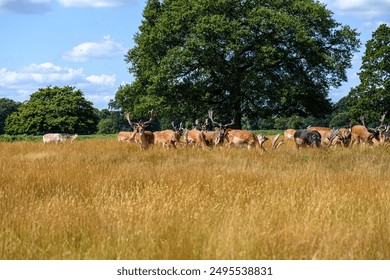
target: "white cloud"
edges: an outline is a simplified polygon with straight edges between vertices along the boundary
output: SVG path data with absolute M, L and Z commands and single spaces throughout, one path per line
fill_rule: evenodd
M 101 75 L 91 75 L 87 77 L 86 76 L 86 80 L 95 85 L 107 85 L 114 86 L 116 80 L 116 76 L 114 75 L 108 75 L 105 74 Z
M 102 40 L 98 42 L 88 42 L 82 43 L 76 46 L 70 51 L 66 52 L 63 56 L 64 60 L 75 62 L 84 62 L 92 59 L 101 58 L 110 58 L 119 55 L 124 55 L 126 51 L 122 44 L 123 43 L 115 42 L 110 36 L 106 35 L 108 36 L 104 36 Z
M 115 7 L 119 7 L 128 5 L 133 3 L 137 0 L 58 0 L 63 6 L 68 7 L 85 7 L 100 8 Z
M 66 67 L 61 67 L 50 62 L 46 62 L 41 64 L 32 64 L 18 70 L 10 70 L 4 67 L 0 68 L 0 87 L 1 97 L 9 98 L 18 101 L 24 101 L 29 98 L 28 96 L 35 92 L 40 88 L 44 88 L 48 86 L 63 86 L 67 85 L 74 86 L 78 89 L 82 90 L 86 98 L 91 101 L 99 108 L 107 107 L 108 101 L 113 98 L 116 91 L 115 85 L 116 81 L 116 74 L 110 75 L 105 74 L 95 75 L 86 75 L 82 67 L 77 69 Z
M 325 3 L 329 9 L 341 15 L 345 16 L 354 17 L 356 16 L 368 19 L 378 17 L 384 16 L 388 16 L 388 12 L 390 9 L 390 0 L 321 0 L 321 2 Z

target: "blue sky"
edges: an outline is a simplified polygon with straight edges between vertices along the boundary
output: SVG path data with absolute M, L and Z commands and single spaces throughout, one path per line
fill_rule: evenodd
M 70 85 L 82 90 L 86 99 L 92 101 L 95 107 L 100 109 L 107 108 L 109 100 L 113 99 L 119 86 L 134 80 L 127 70 L 128 66 L 124 61 L 124 56 L 128 50 L 134 46 L 133 38 L 141 22 L 145 0 L 0 0 L 0 96 L 22 102 L 29 99 L 30 95 L 42 87 Z M 363 46 L 360 52 L 356 54 L 353 60 L 353 68 L 348 71 L 349 81 L 339 88 L 331 90 L 329 96 L 333 101 L 337 101 L 348 93 L 351 88 L 359 83 L 357 73 L 361 64 L 361 58 L 364 53 L 364 45 L 371 37 L 373 31 L 382 23 L 390 24 L 390 0 L 320 0 L 333 12 L 337 21 L 358 29 Z

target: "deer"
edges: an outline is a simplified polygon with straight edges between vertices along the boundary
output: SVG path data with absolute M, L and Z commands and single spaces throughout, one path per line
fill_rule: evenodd
M 134 142 L 134 132 L 122 131 L 120 131 L 117 135 L 117 140 L 121 142 L 125 142 L 126 141 L 130 142 Z
M 332 129 L 327 127 L 317 126 L 310 126 L 306 128 L 308 129 L 306 130 L 311 131 L 316 131 L 320 133 L 321 137 L 321 144 L 325 146 L 328 146 L 329 142 L 329 138 L 332 134 Z
M 387 110 L 381 117 L 379 120 L 380 122 L 380 124 L 376 129 L 380 131 L 380 143 L 385 144 L 385 143 L 390 141 L 390 131 L 389 133 L 390 126 L 388 125 L 384 125 L 384 121 L 387 113 Z
M 338 131 L 337 135 L 333 136 L 335 137 L 327 138 L 329 139 L 329 143 L 328 146 L 337 146 L 348 147 L 351 141 L 351 128 L 339 128 Z
M 66 138 L 59 133 L 50 133 L 43 135 L 43 142 L 45 143 L 49 143 L 53 142 L 57 144 L 58 143 L 65 142 L 66 140 Z
M 186 130 L 185 132 L 186 146 L 189 144 L 194 144 L 195 146 L 202 147 L 207 147 L 207 144 L 205 138 L 205 132 L 208 124 L 208 120 L 207 118 L 204 124 L 200 123 L 199 119 L 196 119 L 195 122 L 195 127 L 194 127 L 190 130 Z
M 297 131 L 294 129 L 288 129 L 284 131 L 284 139 L 289 140 L 293 140 L 294 138 L 294 133 Z
M 386 125 L 388 126 L 385 126 L 385 130 L 382 133 L 382 142 L 385 144 L 390 142 L 390 125 Z
M 209 131 L 205 132 L 205 139 L 206 143 L 210 146 L 214 146 L 223 145 L 224 140 L 226 132 L 227 132 L 228 128 L 234 124 L 234 116 L 232 119 L 230 123 L 226 124 L 219 123 L 214 120 L 213 115 L 213 110 L 209 108 L 208 115 L 208 116 L 215 128 L 215 130 L 213 131 Z
M 152 122 L 154 118 L 154 114 L 153 109 L 149 111 L 150 115 L 150 119 L 148 121 L 142 122 L 135 122 L 131 121 L 130 117 L 131 113 L 126 111 L 125 116 L 128 121 L 129 125 L 133 128 L 134 132 L 133 137 L 130 141 L 135 140 L 135 142 L 139 143 L 141 148 L 145 150 L 149 148 L 150 146 L 154 144 L 154 134 L 150 131 L 145 131 L 145 128 Z
M 74 140 L 78 137 L 78 134 L 72 134 L 74 135 L 67 134 L 64 136 L 65 140 L 70 139 L 72 145 L 73 141 Z
M 169 130 L 169 129 L 162 131 L 157 131 L 153 133 L 154 135 L 154 143 L 162 143 L 164 148 L 165 147 L 167 148 L 171 147 L 175 148 L 177 147 L 177 143 L 179 143 L 184 130 L 182 126 L 182 123 L 180 123 L 179 127 L 175 126 L 174 122 L 171 122 L 172 126 L 174 130 Z
M 298 149 L 301 147 L 308 147 L 306 146 L 313 147 L 320 147 L 321 143 L 321 135 L 318 131 L 314 130 L 311 130 L 303 129 L 301 130 L 297 130 L 294 135 L 294 140 Z
M 355 125 L 351 127 L 351 145 L 358 144 L 362 142 L 366 144 L 373 145 L 375 140 L 375 142 L 380 142 L 381 133 L 380 130 L 370 128 L 365 125 L 364 116 L 361 116 L 360 119 L 362 123 L 362 125 Z
M 250 131 L 246 130 L 238 130 L 228 129 L 225 134 L 225 139 L 229 146 L 245 146 L 249 149 L 247 150 L 254 148 L 261 149 L 265 152 L 265 148 L 263 146 L 264 142 L 269 138 L 263 134 L 256 135 L 256 134 Z

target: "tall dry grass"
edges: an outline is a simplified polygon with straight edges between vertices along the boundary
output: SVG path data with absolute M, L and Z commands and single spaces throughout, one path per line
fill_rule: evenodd
M 157 147 L 142 152 L 137 144 L 119 143 L 114 140 L 87 140 L 55 145 L 29 142 L 0 143 L 0 259 L 390 259 L 390 192 L 389 171 L 390 147 L 359 147 L 351 149 L 302 149 L 297 151 L 291 142 L 287 142 L 277 150 L 268 149 L 268 153 L 240 148 L 203 150 L 194 148 L 170 150 Z

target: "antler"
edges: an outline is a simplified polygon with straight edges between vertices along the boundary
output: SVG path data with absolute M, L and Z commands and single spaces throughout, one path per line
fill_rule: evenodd
M 282 144 L 284 143 L 284 140 L 283 140 L 277 144 L 276 145 L 278 138 L 279 140 L 280 134 L 278 134 L 274 136 L 272 140 L 272 148 L 276 149 L 277 148 Z
M 219 122 L 214 121 L 213 116 L 213 110 L 211 109 L 208 110 L 208 115 L 213 124 L 219 126 L 220 128 L 224 127 L 225 129 L 230 126 L 234 124 L 234 117 L 232 118 L 231 123 L 229 123 L 224 125 L 221 123 L 217 123 Z
M 143 125 L 144 126 L 145 126 L 151 123 L 152 122 L 154 117 L 155 117 L 154 112 L 154 110 L 152 109 L 149 111 L 150 115 L 150 119 L 147 121 L 142 123 Z
M 174 130 L 177 131 L 184 129 L 183 128 L 183 124 L 184 123 L 180 122 L 179 127 L 175 126 L 174 120 L 173 122 L 172 120 L 171 124 Z
M 220 123 L 218 123 L 214 121 L 213 116 L 213 110 L 211 109 L 208 110 L 208 115 L 213 124 L 218 126 L 220 127 L 223 125 Z
M 328 147 L 330 147 L 335 137 L 337 137 L 339 133 L 339 129 L 335 129 L 337 130 L 333 130 L 331 135 L 328 137 L 329 143 Z
M 383 124 L 387 113 L 387 111 L 381 116 L 380 120 L 380 124 L 378 128 L 379 130 L 381 127 L 385 127 L 386 130 L 386 126 Z
M 362 123 L 362 125 L 366 127 L 364 120 L 365 121 L 363 114 L 362 116 L 359 117 L 361 118 L 359 118 Z
M 131 113 L 129 112 L 125 112 L 125 116 L 128 121 L 130 125 L 130 126 L 134 127 L 132 126 L 139 125 L 139 123 L 132 122 L 130 119 L 130 117 Z

